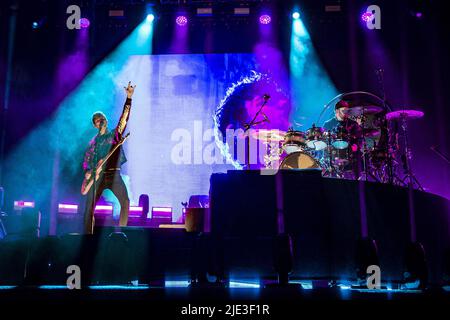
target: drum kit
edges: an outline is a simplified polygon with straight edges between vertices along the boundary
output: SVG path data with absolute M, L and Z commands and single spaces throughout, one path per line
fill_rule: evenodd
M 267 148 L 267 153 L 264 157 L 265 168 L 275 169 L 312 169 L 321 170 L 323 176 L 328 177 L 380 182 L 406 186 L 413 186 L 422 189 L 420 184 L 412 173 L 410 162 L 412 156 L 409 145 L 407 125 L 409 121 L 423 117 L 424 113 L 413 109 L 400 110 L 389 112 L 381 105 L 363 103 L 359 105 L 354 104 L 344 111 L 351 125 L 342 125 L 330 130 L 313 125 L 305 131 L 300 131 L 290 128 L 286 131 L 264 129 L 255 131 L 254 137 L 265 141 Z M 397 167 L 401 162 L 404 171 L 401 179 L 397 174 Z M 399 133 L 403 138 L 403 142 L 399 143 Z

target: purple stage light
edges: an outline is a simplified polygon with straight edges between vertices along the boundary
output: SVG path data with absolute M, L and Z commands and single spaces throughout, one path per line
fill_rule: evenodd
M 78 211 L 78 205 L 74 204 L 58 204 L 58 213 L 77 213 Z
M 59 204 L 58 205 L 58 212 L 61 213 L 77 213 L 79 208 L 78 205 L 74 204 L 69 204 L 61 203 Z M 113 206 L 109 205 L 96 205 L 95 210 L 96 213 L 112 213 L 113 209 Z M 130 216 L 136 216 L 136 214 L 141 214 L 143 210 L 143 208 L 139 206 L 130 206 L 129 209 Z M 31 205 L 29 204 L 28 204 L 29 207 Z
M 371 21 L 374 17 L 374 15 L 373 14 L 369 12 L 366 12 L 361 15 L 361 19 L 363 22 L 367 22 Z
M 268 24 L 271 22 L 271 17 L 269 15 L 265 14 L 263 16 L 262 14 L 259 18 L 260 23 L 263 24 L 267 25 Z
M 90 24 L 90 23 L 89 19 L 85 18 L 81 18 L 80 21 L 80 27 L 83 28 L 88 28 Z
M 35 207 L 35 203 L 34 201 L 30 201 L 16 200 L 18 201 L 14 201 L 14 209 L 16 210 L 20 210 L 24 208 L 33 208 Z
M 172 207 L 152 207 L 152 218 L 165 218 L 172 217 Z
M 143 207 L 137 206 L 130 206 L 129 211 L 131 212 L 135 212 L 142 213 L 143 209 Z
M 415 16 L 417 16 L 415 17 L 419 19 L 422 18 L 423 15 L 422 12 L 416 12 Z
M 111 205 L 96 205 L 95 208 L 94 213 L 97 214 L 112 214 L 113 212 L 113 206 Z
M 177 16 L 176 21 L 177 25 L 181 26 L 185 26 L 188 22 L 188 20 L 186 16 L 180 15 L 181 16 Z
M 151 217 L 153 226 L 157 227 L 161 224 L 168 224 L 172 223 L 172 218 L 173 208 L 171 207 L 152 207 L 151 213 Z M 149 217 L 150 211 L 147 216 L 148 219 Z

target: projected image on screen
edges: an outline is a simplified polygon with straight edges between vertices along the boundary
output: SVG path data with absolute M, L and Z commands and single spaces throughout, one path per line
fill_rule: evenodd
M 255 57 L 251 54 L 219 54 L 201 55 L 192 54 L 188 55 L 148 55 L 132 56 L 119 76 L 118 82 L 126 82 L 132 79 L 138 84 L 133 100 L 133 107 L 128 126 L 131 136 L 125 147 L 128 160 L 123 171 L 129 178 L 129 192 L 132 203 L 136 203 L 140 194 L 148 194 L 150 198 L 150 206 L 168 206 L 173 208 L 173 221 L 179 221 L 182 213 L 182 202 L 186 202 L 191 195 L 207 195 L 209 191 L 209 177 L 214 172 L 224 172 L 235 168 L 221 156 L 214 139 L 214 126 L 213 115 L 230 88 L 240 80 L 255 72 Z M 261 83 L 250 88 L 239 87 L 233 94 L 233 101 L 227 104 L 222 123 L 239 129 L 253 116 L 261 102 L 261 96 L 265 93 L 280 96 L 267 105 L 265 111 L 271 122 L 260 124 L 260 128 L 276 127 L 285 130 L 288 125 L 289 104 L 285 95 L 281 95 L 282 90 L 275 86 L 269 87 Z

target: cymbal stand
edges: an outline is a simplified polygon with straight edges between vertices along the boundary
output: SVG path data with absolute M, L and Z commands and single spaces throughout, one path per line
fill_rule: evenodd
M 362 130 L 362 163 L 362 170 L 359 177 L 354 177 L 358 180 L 368 181 L 369 176 L 374 180 L 377 182 L 381 182 L 379 178 L 375 176 L 371 169 L 374 169 L 369 164 L 369 162 L 367 158 L 368 154 L 366 138 L 364 135 L 364 131 L 366 123 L 366 119 L 364 105 L 363 107 L 363 112 L 361 118 L 361 123 L 360 127 Z
M 398 181 L 400 180 L 396 174 L 395 174 L 393 154 L 394 151 L 391 151 L 391 147 L 389 134 L 388 125 L 386 118 L 385 117 L 382 126 L 382 130 L 387 130 L 388 140 L 387 145 L 388 143 L 387 162 L 386 167 L 387 173 L 387 183 L 394 184 L 396 179 Z M 384 110 L 388 110 L 386 95 L 384 80 L 384 68 L 379 68 L 375 70 L 375 74 L 377 75 L 377 79 L 379 84 L 382 97 Z M 396 148 L 398 145 L 397 138 L 396 141 Z M 386 181 L 384 178 L 383 181 Z M 396 132 L 393 134 L 397 134 Z
M 333 177 L 337 176 L 333 161 L 333 148 L 331 140 L 331 134 L 329 134 L 328 137 L 328 143 L 327 148 L 329 155 L 329 173 L 331 177 Z
M 410 161 L 412 158 L 412 152 L 409 146 L 408 138 L 408 134 L 407 119 L 403 116 L 401 120 L 401 125 L 404 141 L 404 152 L 403 157 L 404 167 L 404 171 L 405 175 L 402 181 L 405 185 L 407 185 L 412 188 L 416 185 L 418 189 L 423 191 L 423 188 L 413 173 L 411 167 Z
M 390 143 L 391 139 L 389 139 L 388 145 L 388 149 L 386 165 L 385 165 L 387 173 L 387 179 L 385 179 L 386 183 L 393 185 L 403 186 L 407 186 L 406 185 L 398 175 L 396 168 L 397 170 L 398 161 L 396 161 L 394 157 L 395 153 L 399 150 L 398 141 L 398 133 L 395 133 L 395 138 L 393 143 Z
M 367 152 L 367 145 L 366 140 L 364 136 L 365 123 L 366 119 L 365 112 L 365 106 L 363 106 L 363 112 L 361 118 L 361 124 L 360 126 L 362 130 L 362 145 L 363 143 L 362 150 L 362 157 L 363 169 L 361 173 L 360 174 L 359 180 L 362 180 L 367 181 L 367 158 L 366 160 Z

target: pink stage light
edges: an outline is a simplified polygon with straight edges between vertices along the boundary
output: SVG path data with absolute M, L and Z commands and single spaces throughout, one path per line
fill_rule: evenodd
M 88 28 L 90 26 L 90 22 L 89 19 L 85 18 L 81 18 L 80 21 L 80 27 L 83 28 Z
M 35 202 L 31 201 L 30 201 L 16 200 L 18 201 L 14 201 L 14 209 L 16 210 L 26 208 L 34 208 L 35 206 Z
M 129 211 L 129 217 L 139 217 L 141 216 L 143 211 L 143 207 L 137 206 L 130 206 Z
M 132 212 L 140 212 L 140 214 L 143 210 L 143 207 L 135 206 L 130 206 L 130 207 L 129 211 Z
M 58 212 L 61 213 L 77 213 L 78 211 L 78 205 L 74 204 L 58 204 Z
M 361 15 L 361 20 L 364 22 L 368 22 L 372 20 L 373 20 L 374 16 L 373 14 L 369 12 L 366 12 Z
M 77 213 L 78 211 L 78 205 L 74 204 L 67 204 L 61 203 L 59 204 L 58 205 L 58 212 L 61 213 Z M 98 213 L 103 213 L 105 214 L 112 213 L 113 209 L 114 208 L 110 205 L 97 205 L 95 208 L 95 212 Z M 129 211 L 130 211 L 130 215 L 137 216 L 141 215 L 142 214 L 143 208 L 139 206 L 130 206 Z M 136 214 L 137 212 L 139 214 L 137 215 Z
M 112 214 L 113 212 L 113 206 L 111 205 L 96 205 L 94 212 L 94 213 L 101 214 Z
M 262 24 L 266 25 L 271 23 L 271 17 L 269 15 L 265 14 L 259 17 L 259 22 Z
M 187 17 L 183 15 L 179 15 L 181 16 L 177 16 L 176 21 L 177 25 L 182 26 L 183 26 L 187 25 L 188 21 Z
M 151 215 L 152 219 L 157 218 L 170 218 L 171 220 L 172 214 L 172 207 L 152 207 Z
M 96 205 L 95 210 L 112 210 L 113 208 L 113 206 L 109 205 Z

